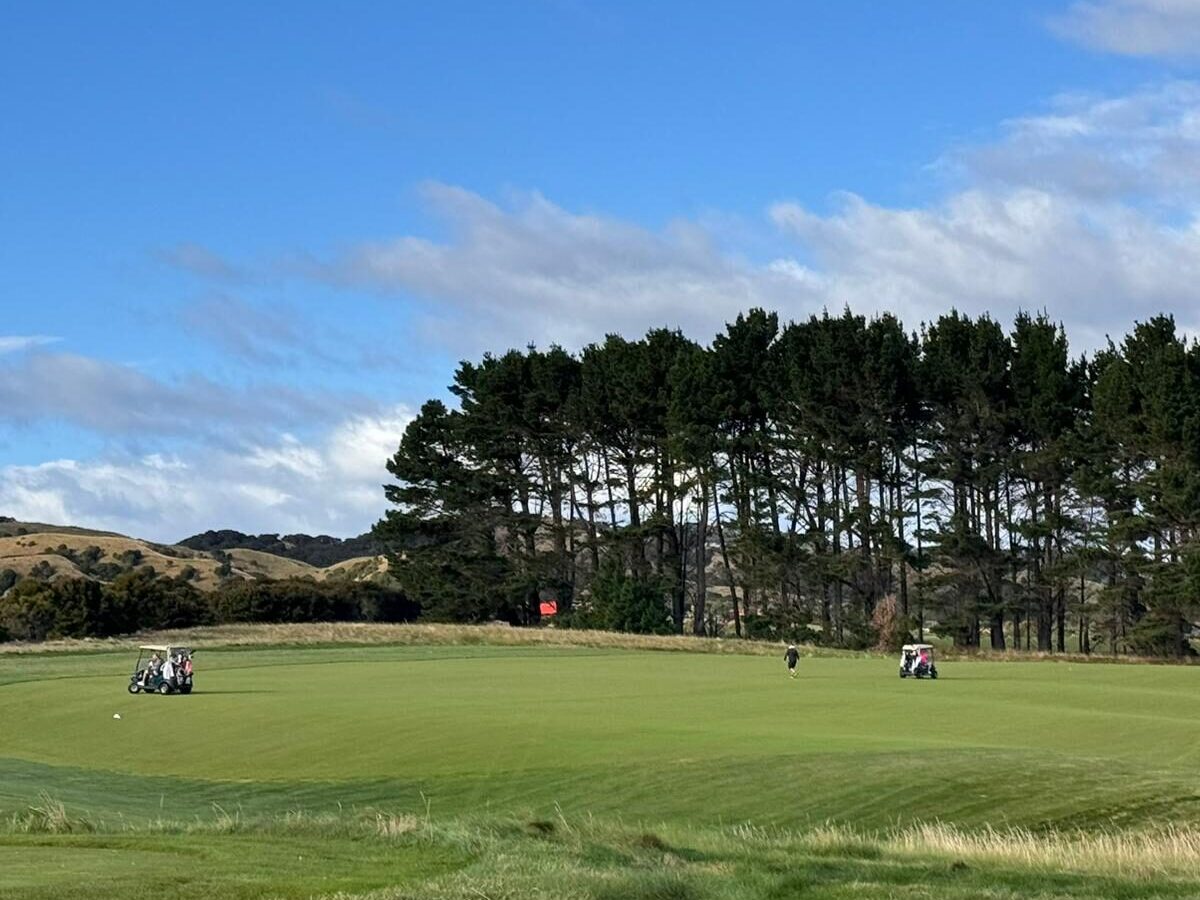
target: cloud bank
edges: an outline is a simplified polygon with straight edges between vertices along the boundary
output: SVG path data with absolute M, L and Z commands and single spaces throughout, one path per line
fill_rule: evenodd
M 69 353 L 33 352 L 0 365 L 0 424 L 30 424 L 42 421 L 62 422 L 103 435 L 148 437 L 179 436 L 197 439 L 239 439 L 284 429 L 299 429 L 333 421 L 349 410 L 369 406 L 365 397 L 300 389 L 269 381 L 232 388 L 195 373 L 179 381 L 162 381 L 127 365 Z
M 286 433 L 269 443 L 249 445 L 237 450 L 210 450 L 81 461 L 64 458 L 35 465 L 0 467 L 0 513 L 28 521 L 80 524 L 168 542 L 211 528 L 231 527 L 250 532 L 358 534 L 380 517 L 386 461 L 395 451 L 410 416 L 406 408 L 398 407 L 376 415 L 348 417 L 308 444 Z
M 1177 58 L 1181 57 L 1200 58 L 1200 4 L 1195 0 L 1082 0 L 1072 4 L 1066 13 L 1050 20 L 1051 29 L 1061 36 L 1097 50 L 1133 56 Z
M 1078 349 L 1095 348 L 1109 334 L 1123 334 L 1137 318 L 1174 310 L 1186 328 L 1200 325 L 1195 305 L 1200 265 L 1200 84 L 1173 81 L 1119 97 L 1060 96 L 1042 113 L 1004 123 L 996 142 L 953 149 L 938 163 L 957 186 L 928 206 L 890 208 L 853 194 L 842 195 L 827 213 L 784 200 L 767 210 L 767 223 L 791 243 L 791 250 L 757 262 L 721 249 L 714 235 L 697 222 L 678 222 L 659 232 L 595 214 L 568 211 L 537 194 L 520 195 L 503 206 L 455 185 L 432 184 L 424 191 L 431 212 L 450 225 L 442 241 L 407 235 L 362 245 L 321 269 L 321 277 L 424 301 L 429 331 L 465 354 L 552 341 L 574 348 L 612 331 L 635 335 L 658 325 L 676 326 L 705 341 L 738 311 L 759 304 L 795 318 L 847 305 L 862 313 L 893 311 L 914 327 L 952 308 L 1009 319 L 1019 310 L 1044 308 L 1065 323 Z
M 1118 96 L 1062 95 L 1031 115 L 1000 124 L 989 143 L 949 148 L 935 168 L 946 176 L 943 192 L 923 205 L 896 208 L 847 192 L 821 210 L 783 197 L 765 210 L 743 246 L 773 246 L 766 256 L 737 251 L 738 241 L 700 221 L 680 220 L 658 230 L 591 211 L 570 210 L 533 191 L 496 200 L 455 185 L 428 184 L 422 193 L 431 215 L 446 226 L 439 238 L 413 232 L 389 236 L 325 256 L 298 250 L 296 258 L 319 259 L 288 275 L 339 286 L 349 303 L 363 290 L 417 309 L 426 345 L 472 357 L 534 342 L 576 348 L 614 331 L 632 336 L 666 324 L 707 342 L 735 313 L 758 304 L 794 319 L 847 305 L 861 313 L 894 312 L 913 328 L 953 308 L 1008 321 L 1020 309 L 1043 309 L 1066 325 L 1075 352 L 1127 333 L 1134 321 L 1166 310 L 1189 332 L 1200 328 L 1200 84 L 1177 79 Z M 375 400 L 290 388 L 278 370 L 298 359 L 320 362 L 322 347 L 293 319 L 219 293 L 184 309 L 182 324 L 263 377 L 235 387 L 198 375 L 165 382 L 126 365 L 56 351 L 41 337 L 0 337 L 0 430 L 60 421 L 104 437 L 108 449 L 96 458 L 0 468 L 0 514 L 97 526 L 166 540 L 211 527 L 352 534 L 369 526 L 383 511 L 384 460 L 394 451 L 409 415 L 398 399 L 415 408 L 422 396 Z M 190 244 L 175 262 L 219 285 L 246 274 Z M 1069 15 L 1094 19 L 1101 10 L 1178 12 L 1171 3 L 1077 4 Z M 330 364 L 351 364 L 330 349 Z
M 815 302 L 820 281 L 802 266 L 784 259 L 761 266 L 719 251 L 711 235 L 696 223 L 680 222 L 657 233 L 627 222 L 596 215 L 569 212 L 536 193 L 521 195 L 503 207 L 463 188 L 429 183 L 422 191 L 431 212 L 450 225 L 451 239 L 443 244 L 412 235 L 363 245 L 321 270 L 325 278 L 389 293 L 413 295 L 426 300 L 430 333 L 463 353 L 523 346 L 531 340 L 577 348 L 612 331 L 635 334 L 662 324 L 699 334 L 709 333 L 738 310 L 757 305 L 782 307 L 802 295 Z

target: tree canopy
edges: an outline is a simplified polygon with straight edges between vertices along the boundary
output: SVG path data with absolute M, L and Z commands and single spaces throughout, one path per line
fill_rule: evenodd
M 893 316 L 822 315 L 782 324 L 777 315 L 757 308 L 739 316 L 706 346 L 662 328 L 636 341 L 612 334 L 578 353 L 530 348 L 461 365 L 450 388 L 458 408 L 432 400 L 421 409 L 390 462 L 389 512 L 374 534 L 393 551 L 394 573 L 428 616 L 467 621 L 537 622 L 541 600 L 555 598 L 562 623 L 633 620 L 679 631 L 802 638 L 861 647 L 874 641 L 872 619 L 883 598 L 895 603 L 903 627 L 915 637 L 937 632 L 961 646 L 1187 655 L 1200 605 L 1200 347 L 1180 335 L 1171 316 L 1157 316 L 1089 358 L 1071 358 L 1064 329 L 1044 315 L 1020 314 L 1010 329 L 989 317 L 950 312 L 911 333 Z

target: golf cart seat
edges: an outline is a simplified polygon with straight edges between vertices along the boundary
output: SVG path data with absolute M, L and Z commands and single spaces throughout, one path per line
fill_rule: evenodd
M 156 693 L 164 695 L 175 693 L 190 694 L 193 687 L 193 648 L 174 645 L 142 645 L 127 687 L 130 694 L 146 693 Z
M 927 677 L 935 679 L 939 676 L 934 659 L 934 649 L 932 645 L 923 643 L 904 644 L 901 651 L 899 674 L 901 678 L 913 677 L 919 679 Z

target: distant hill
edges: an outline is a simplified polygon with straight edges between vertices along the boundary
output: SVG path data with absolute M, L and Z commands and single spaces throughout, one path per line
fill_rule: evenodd
M 327 567 L 362 557 L 377 556 L 384 552 L 380 544 L 368 534 L 346 539 L 340 539 L 325 535 L 312 536 L 303 534 L 284 535 L 270 534 L 251 535 L 232 530 L 209 530 L 182 540 L 177 545 L 203 551 L 244 549 L 253 550 L 303 562 L 316 567 Z
M 229 538 L 221 545 L 220 535 L 239 535 L 235 532 L 208 532 L 188 540 L 202 543 L 207 536 L 214 546 L 165 545 L 108 532 L 0 518 L 0 572 L 47 580 L 82 577 L 106 583 L 126 571 L 151 567 L 161 575 L 172 577 L 182 576 L 200 590 L 213 591 L 226 578 L 243 578 L 247 580 L 305 578 L 316 580 L 389 581 L 387 561 L 362 539 L 340 541 L 336 538 L 299 536 L 275 537 L 275 544 L 265 541 L 247 547 Z M 310 558 L 332 560 L 324 564 L 313 564 L 296 556 L 305 552 L 301 547 L 311 550 Z M 291 550 L 291 555 L 258 548 L 262 546 L 277 546 Z M 350 549 L 367 550 L 355 556 Z

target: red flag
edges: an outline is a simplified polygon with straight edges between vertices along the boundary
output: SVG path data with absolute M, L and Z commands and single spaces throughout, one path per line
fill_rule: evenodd
M 557 614 L 557 601 L 553 600 L 540 602 L 540 615 L 545 617 L 548 616 L 553 616 Z

